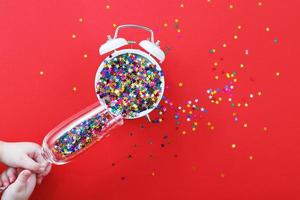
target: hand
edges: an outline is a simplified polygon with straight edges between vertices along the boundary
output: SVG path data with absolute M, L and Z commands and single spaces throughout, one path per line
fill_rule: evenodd
M 0 187 L 6 187 L 8 186 L 15 181 L 19 172 L 20 171 L 15 168 L 11 168 L 11 167 L 9 168 L 3 172 L 0 176 Z
M 41 148 L 38 144 L 29 142 L 17 142 L 13 143 L 5 142 L 0 142 L 0 161 L 9 166 L 15 168 L 21 168 L 29 170 L 38 174 L 38 183 L 41 183 L 42 180 L 44 176 L 45 176 L 50 172 L 51 168 L 51 164 L 49 163 L 42 157 L 41 152 Z
M 15 182 L 13 183 L 9 186 L 7 188 L 3 193 L 2 198 L 2 200 L 27 200 L 30 196 L 34 189 L 36 185 L 36 174 L 34 174 L 28 170 L 23 170 L 18 176 Z

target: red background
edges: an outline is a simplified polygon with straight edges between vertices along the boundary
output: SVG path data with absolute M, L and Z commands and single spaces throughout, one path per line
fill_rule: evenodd
M 119 1 L 115 0 L 99 1 L 92 0 L 62 1 L 30 1 L 0 0 L 0 139 L 7 141 L 34 141 L 41 144 L 43 137 L 54 127 L 63 120 L 96 101 L 94 89 L 94 77 L 98 66 L 105 57 L 98 54 L 98 47 L 106 41 L 106 35 L 114 33 L 113 24 L 121 24 L 132 23 L 144 25 L 154 29 L 156 38 L 160 40 L 162 49 L 170 48 L 162 67 L 166 76 L 167 89 L 165 95 L 176 106 L 186 106 L 189 100 L 199 99 L 199 105 L 208 109 L 208 113 L 202 113 L 190 122 L 184 120 L 177 131 L 174 120 L 174 111 L 169 106 L 162 123 L 150 125 L 145 118 L 132 121 L 126 121 L 124 126 L 114 131 L 109 138 L 105 139 L 85 153 L 64 166 L 53 166 L 52 172 L 34 192 L 32 199 L 226 199 L 299 199 L 300 169 L 299 152 L 299 89 L 299 2 L 295 0 L 283 1 L 264 0 L 260 1 L 183 0 L 153 1 Z M 226 94 L 220 94 L 223 100 L 219 105 L 211 103 L 206 92 L 208 88 L 223 87 L 227 80 L 221 72 L 229 72 L 236 71 L 238 80 L 232 93 L 235 102 L 241 102 L 241 107 L 231 107 Z M 121 35 L 129 39 L 143 39 L 149 36 L 145 32 L 130 30 L 122 30 Z M 196 131 L 191 131 L 190 124 L 195 121 L 199 123 Z M 232 113 L 238 113 L 238 121 L 234 122 Z M 219 62 L 214 71 L 214 62 Z M 212 131 L 208 121 L 214 126 Z M 248 98 L 251 93 L 255 98 Z M 250 106 L 244 107 L 245 101 Z M 215 75 L 221 77 L 217 81 Z M 247 56 L 245 50 L 250 51 Z M 260 90 L 262 95 L 257 95 Z

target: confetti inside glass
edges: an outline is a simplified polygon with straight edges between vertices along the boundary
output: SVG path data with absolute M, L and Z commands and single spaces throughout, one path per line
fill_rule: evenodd
M 98 102 L 87 108 L 63 122 L 51 131 L 48 134 L 44 139 L 42 147 L 42 156 L 49 162 L 60 165 L 66 163 L 86 150 L 97 142 L 104 138 L 111 129 L 123 124 L 122 118 L 120 115 L 116 116 L 111 115 L 105 105 L 101 105 L 100 106 Z

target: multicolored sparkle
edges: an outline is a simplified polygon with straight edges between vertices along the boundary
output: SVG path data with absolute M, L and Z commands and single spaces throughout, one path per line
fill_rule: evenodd
M 112 113 L 116 114 L 120 113 L 127 118 L 133 118 L 138 117 L 140 113 L 149 109 L 154 109 L 161 97 L 163 89 L 163 75 L 162 71 L 158 69 L 156 65 L 146 58 L 140 55 L 133 53 L 125 53 L 118 56 L 110 58 L 104 61 L 104 66 L 100 73 L 100 77 L 96 85 L 96 92 L 100 99 L 105 101 Z
M 83 121 L 79 124 L 67 131 L 61 135 L 54 141 L 53 145 L 49 147 L 55 157 L 55 160 L 63 161 L 71 158 L 77 155 L 89 147 L 93 144 L 98 140 L 105 136 L 106 132 L 105 131 L 112 116 L 107 112 L 105 113 L 98 113 Z

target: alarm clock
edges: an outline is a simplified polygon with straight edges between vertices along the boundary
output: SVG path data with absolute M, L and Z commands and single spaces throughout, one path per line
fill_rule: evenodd
M 116 28 L 113 39 L 109 34 L 108 39 L 99 49 L 100 55 L 109 54 L 101 63 L 96 73 L 95 82 L 95 88 L 98 99 L 101 103 L 106 104 L 111 114 L 116 115 L 122 115 L 123 118 L 128 119 L 134 119 L 146 116 L 150 122 L 150 119 L 148 114 L 157 107 L 163 95 L 165 86 L 164 74 L 159 64 L 165 60 L 165 55 L 159 45 L 160 41 L 154 41 L 154 33 L 150 28 L 143 26 L 131 24 L 124 25 L 121 25 Z M 140 41 L 135 49 L 131 45 L 137 43 L 134 41 L 129 41 L 124 38 L 118 36 L 120 29 L 132 28 L 145 30 L 150 33 L 150 38 Z
M 67 163 L 76 157 L 96 143 L 106 137 L 111 129 L 121 126 L 124 122 L 123 118 L 128 119 L 135 119 L 140 117 L 147 116 L 149 121 L 151 121 L 148 115 L 151 111 L 157 107 L 163 95 L 165 84 L 164 75 L 159 64 L 163 62 L 165 58 L 165 53 L 159 48 L 159 41 L 154 42 L 154 34 L 152 30 L 147 27 L 129 24 L 131 25 L 122 25 L 116 28 L 114 38 L 108 37 L 108 41 L 99 48 L 100 55 L 109 54 L 100 65 L 97 71 L 95 79 L 95 89 L 99 101 L 74 115 L 61 123 L 47 134 L 44 138 L 41 153 L 46 162 L 59 165 Z M 118 37 L 118 31 L 123 28 L 136 28 L 148 31 L 151 35 L 150 39 L 141 41 L 139 44 L 140 49 L 136 48 L 122 48 L 134 43 L 134 41 L 127 41 L 126 39 Z

